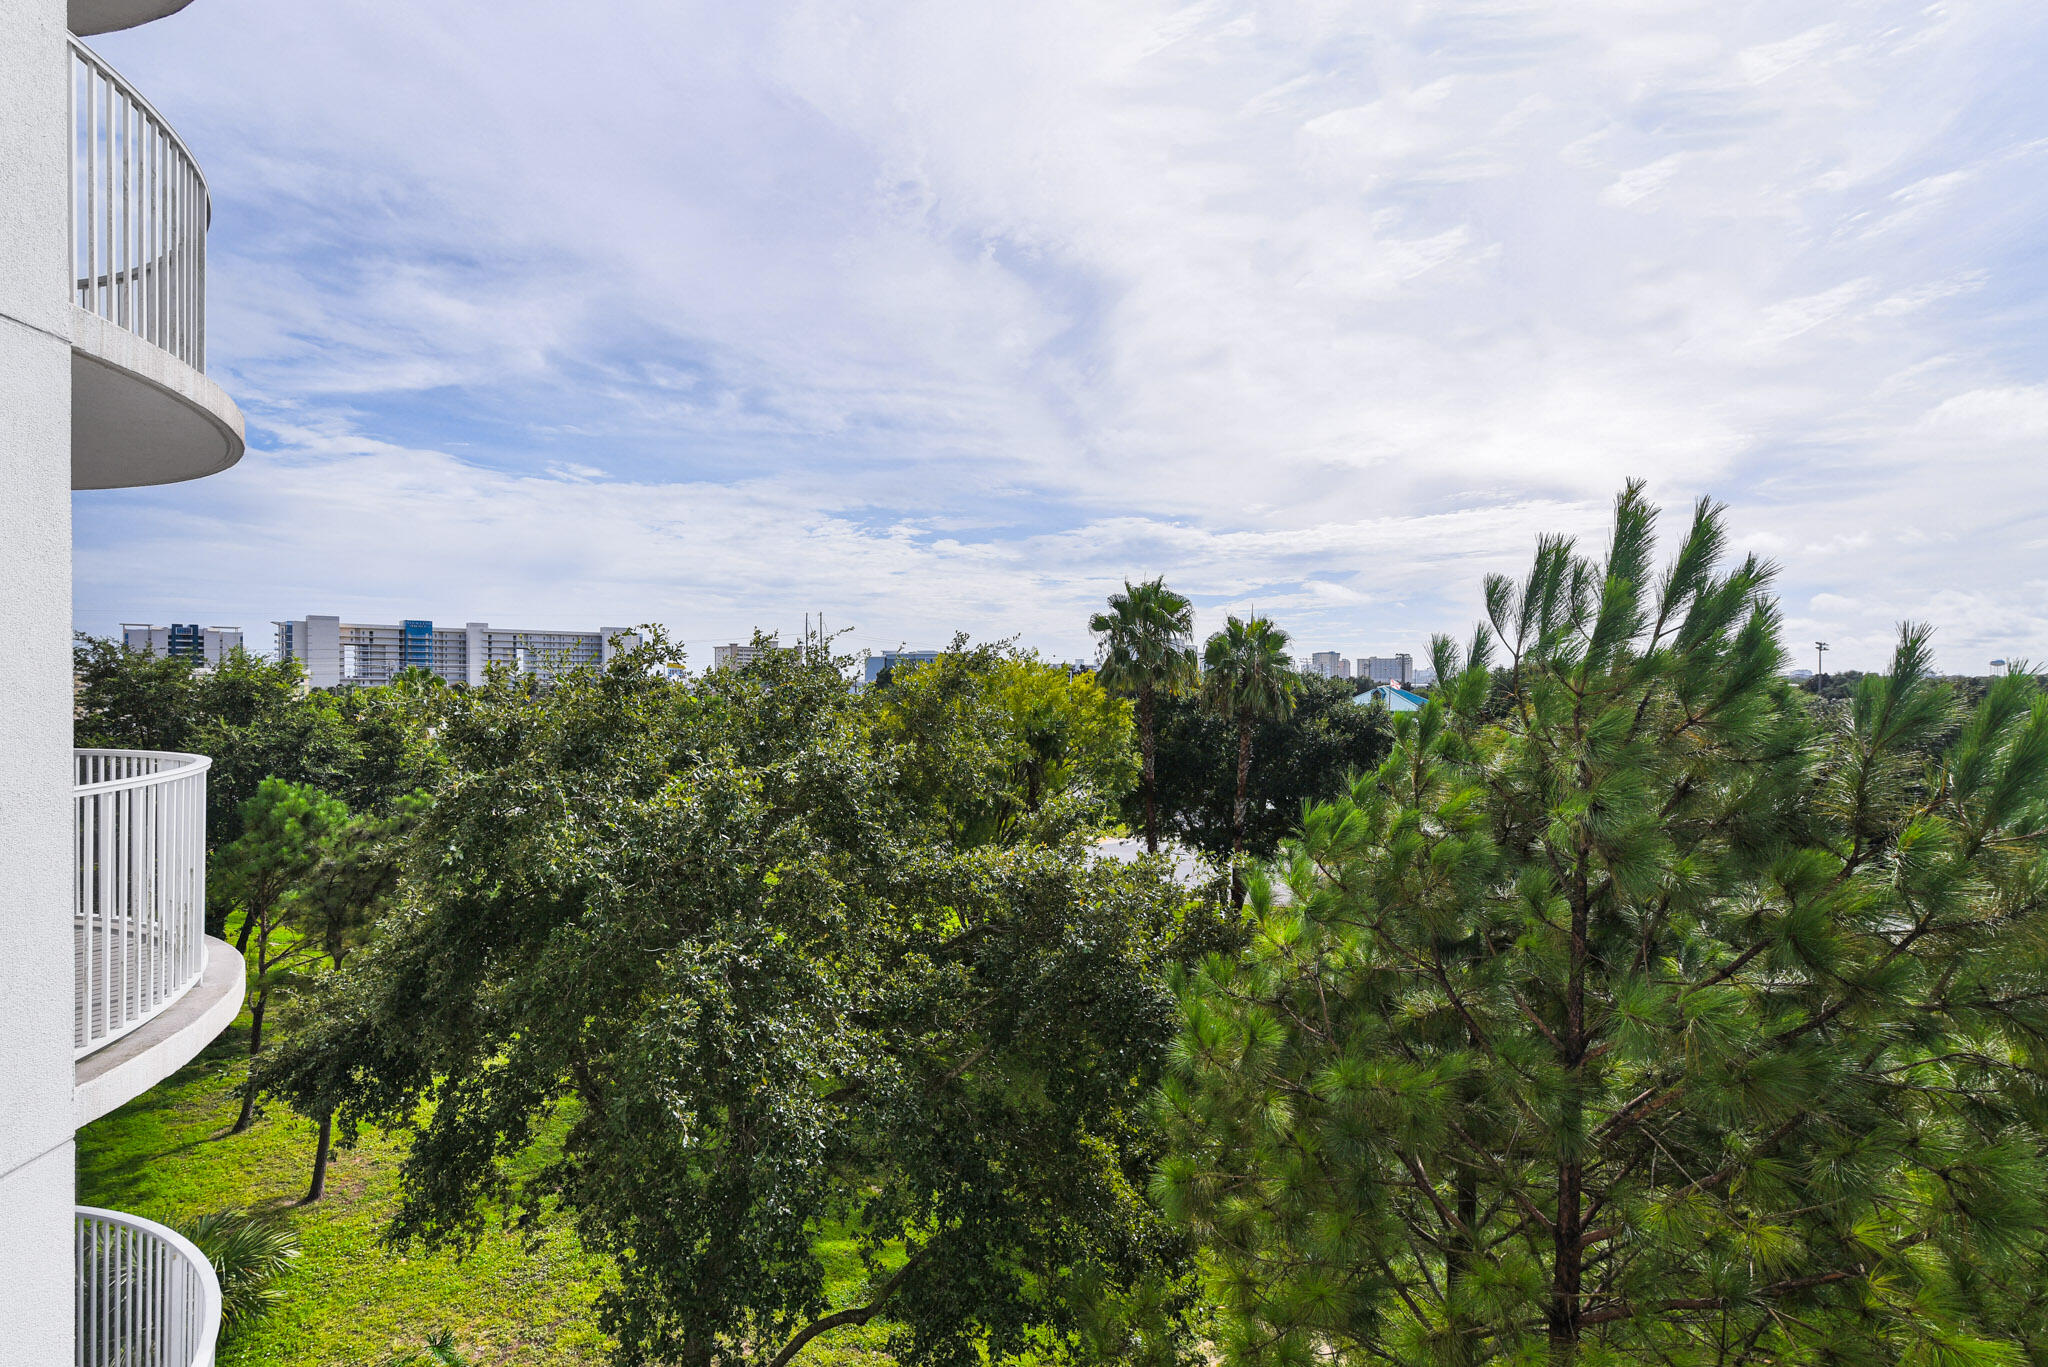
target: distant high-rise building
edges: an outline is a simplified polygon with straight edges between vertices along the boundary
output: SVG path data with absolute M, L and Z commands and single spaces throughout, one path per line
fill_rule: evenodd
M 866 658 L 863 685 L 874 685 L 885 670 L 892 670 L 900 665 L 930 663 L 936 661 L 942 652 L 935 650 L 892 650 L 870 655 Z
M 1348 679 L 1352 677 L 1352 661 L 1333 651 L 1314 652 L 1311 658 L 1311 671 L 1324 677 Z
M 1412 655 L 1406 653 L 1398 653 L 1388 657 L 1367 656 L 1359 661 L 1357 666 L 1358 676 L 1379 684 L 1396 684 L 1405 688 L 1413 683 L 1414 675 Z
M 495 628 L 482 621 L 438 629 L 431 620 L 409 619 L 397 624 L 348 624 L 333 616 L 312 616 L 275 623 L 278 659 L 301 661 L 310 687 L 382 686 L 405 668 L 424 668 L 451 684 L 482 685 L 487 667 L 502 664 L 519 673 L 550 677 L 557 671 L 588 663 L 604 663 L 639 644 L 638 634 L 621 627 L 576 631 Z
M 240 627 L 204 627 L 194 624 L 172 624 L 167 626 L 123 623 L 123 646 L 130 651 L 190 660 L 202 667 L 210 668 L 218 666 L 226 655 L 244 644 Z
M 772 652 L 788 649 L 780 646 L 776 637 L 768 637 L 766 646 L 732 643 L 714 646 L 713 660 L 714 668 L 740 667 L 765 657 Z

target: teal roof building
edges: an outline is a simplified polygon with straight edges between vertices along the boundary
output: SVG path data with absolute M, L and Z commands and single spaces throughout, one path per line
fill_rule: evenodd
M 1421 711 L 1426 705 L 1427 699 L 1417 694 L 1391 684 L 1385 684 L 1354 697 L 1354 705 L 1365 706 L 1377 701 L 1384 704 L 1390 712 L 1399 713 Z

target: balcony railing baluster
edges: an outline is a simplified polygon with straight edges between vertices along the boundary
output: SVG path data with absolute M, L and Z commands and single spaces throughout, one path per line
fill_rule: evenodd
M 74 1052 L 82 1057 L 137 1028 L 175 1001 L 200 978 L 204 968 L 204 878 L 206 757 L 168 752 L 76 751 L 74 802 L 78 864 L 74 911 L 74 942 L 77 947 Z
M 198 370 L 204 371 L 204 255 L 210 208 L 204 177 L 183 141 L 140 93 L 81 41 L 71 39 L 71 201 L 75 303 L 83 309 L 127 329 Z
M 212 1367 L 221 1317 L 221 1295 L 216 1273 L 198 1249 L 178 1233 L 138 1216 L 81 1206 L 76 1211 L 76 1367 Z

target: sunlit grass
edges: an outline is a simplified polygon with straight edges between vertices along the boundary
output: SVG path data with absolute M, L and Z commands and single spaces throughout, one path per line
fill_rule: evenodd
M 78 1134 L 79 1200 L 169 1223 L 226 1206 L 278 1207 L 298 1231 L 303 1250 L 281 1306 L 226 1338 L 220 1348 L 221 1367 L 373 1367 L 445 1328 L 474 1363 L 542 1366 L 599 1362 L 606 1344 L 592 1307 L 605 1270 L 565 1226 L 550 1227 L 532 1252 L 515 1235 L 494 1228 L 467 1257 L 389 1250 L 378 1239 L 396 1202 L 397 1144 L 368 1130 L 357 1149 L 336 1149 L 323 1202 L 302 1208 L 315 1142 L 315 1126 L 273 1103 L 246 1134 L 227 1136 L 237 1111 L 247 1042 L 245 1018 L 177 1076 Z M 802 1367 L 883 1367 L 884 1325 L 841 1330 L 814 1342 L 798 1360 Z M 850 1240 L 830 1238 L 820 1244 L 836 1300 L 856 1293 L 863 1273 Z

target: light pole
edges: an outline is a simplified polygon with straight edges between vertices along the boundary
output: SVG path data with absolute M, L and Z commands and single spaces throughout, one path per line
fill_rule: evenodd
M 1818 682 L 1824 675 L 1824 656 L 1829 647 L 1826 641 L 1816 641 L 1815 645 L 1817 653 L 1816 684 L 1818 688 Z

